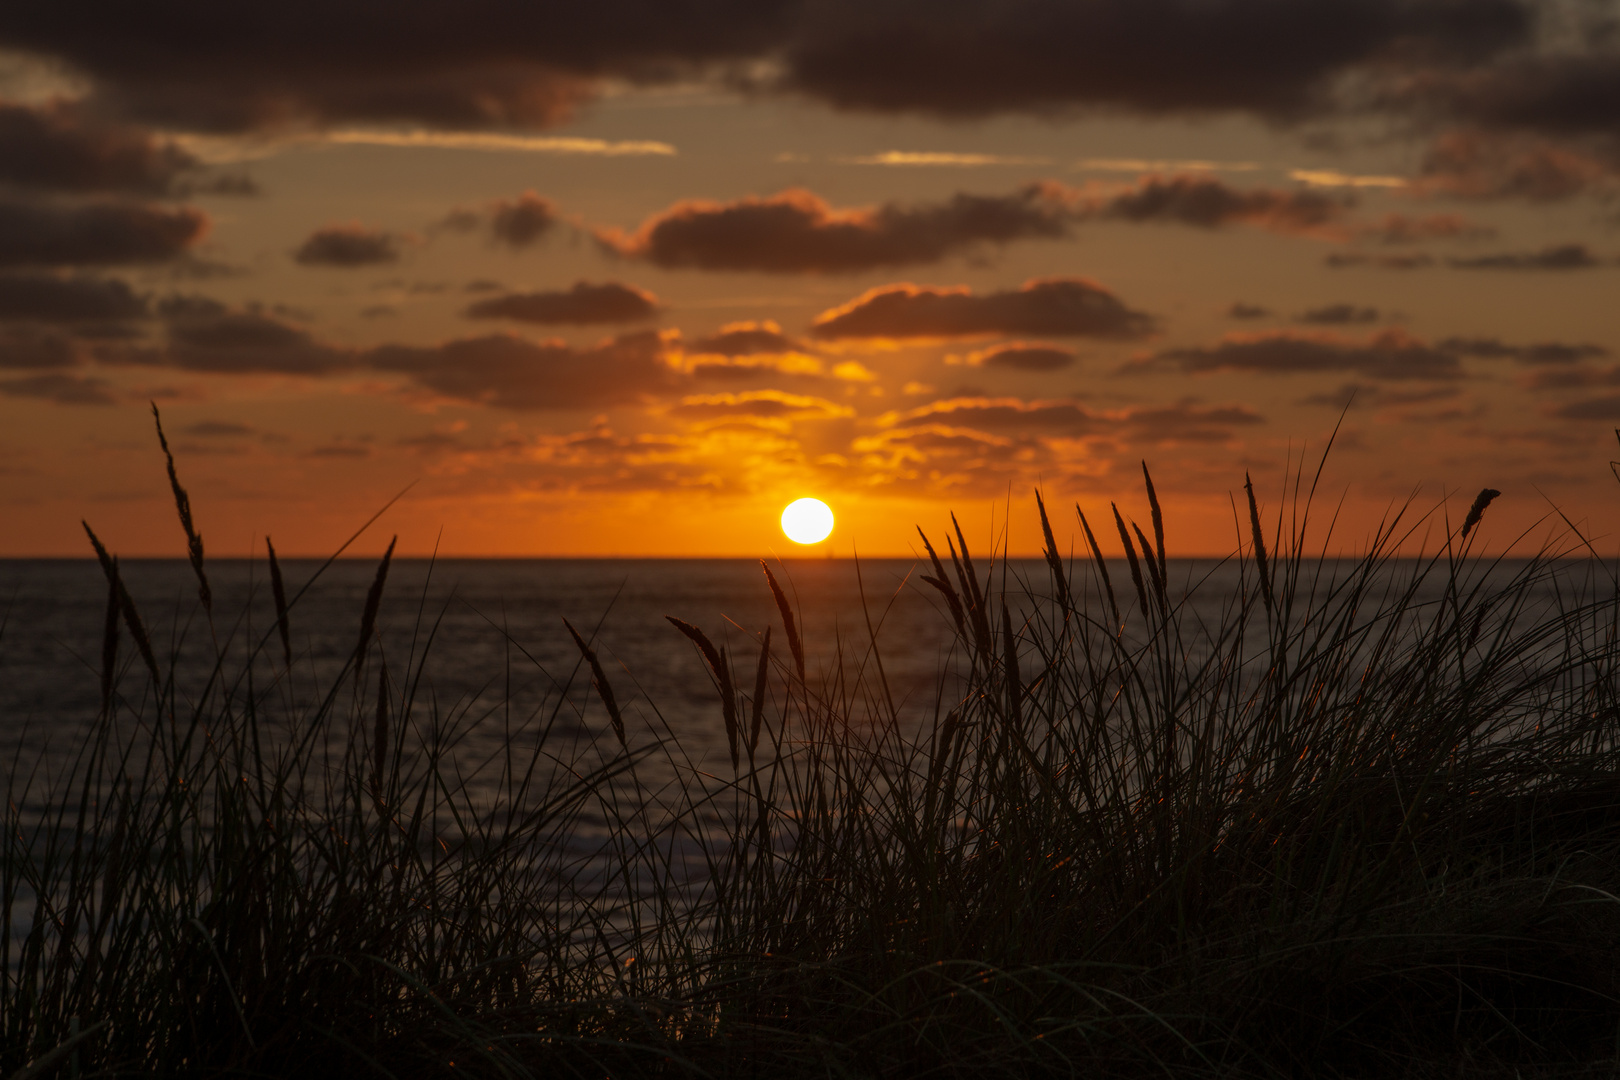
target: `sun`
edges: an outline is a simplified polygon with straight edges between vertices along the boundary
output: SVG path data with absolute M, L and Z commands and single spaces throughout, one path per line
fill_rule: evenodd
M 808 545 L 822 542 L 831 532 L 834 525 L 834 517 L 831 509 L 826 503 L 818 499 L 806 497 L 797 500 L 785 508 L 781 516 L 781 525 L 784 533 L 796 543 Z

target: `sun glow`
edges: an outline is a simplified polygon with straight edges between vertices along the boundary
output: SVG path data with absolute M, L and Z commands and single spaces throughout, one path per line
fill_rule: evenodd
M 834 525 L 833 513 L 827 504 L 818 499 L 808 497 L 799 499 L 787 506 L 781 516 L 781 525 L 784 533 L 796 543 L 809 545 L 821 542 L 831 533 Z

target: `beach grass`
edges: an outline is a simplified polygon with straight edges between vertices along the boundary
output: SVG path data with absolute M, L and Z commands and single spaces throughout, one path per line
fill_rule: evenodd
M 808 666 L 796 616 L 774 572 L 761 576 L 779 611 L 752 651 L 728 654 L 675 612 L 669 640 L 712 674 L 728 757 L 694 762 L 676 734 L 629 731 L 592 635 L 568 624 L 599 724 L 569 727 L 562 699 L 503 728 L 497 754 L 469 761 L 466 733 L 493 719 L 443 706 L 422 690 L 434 662 L 432 618 L 424 616 L 407 655 L 385 655 L 374 631 L 390 559 L 379 564 L 348 663 L 321 687 L 294 677 L 299 607 L 270 555 L 277 623 L 261 636 L 209 609 L 191 632 L 210 634 L 215 663 L 186 695 L 131 599 L 118 561 L 96 541 L 108 587 L 101 709 L 64 765 L 10 770 L 0 884 L 0 1076 L 999 1077 L 1503 1077 L 1613 1075 L 1620 1056 L 1620 588 L 1574 533 L 1538 558 L 1508 562 L 1479 557 L 1490 492 L 1453 528 L 1442 512 L 1398 511 L 1348 560 L 1298 483 L 1279 513 L 1264 514 L 1251 485 L 1219 619 L 1200 618 L 1164 547 L 1162 510 L 1147 476 L 1145 529 L 1116 509 L 1074 560 L 1059 552 L 1045 505 L 1046 577 L 1025 581 L 954 534 L 924 539 L 923 579 L 957 645 L 922 718 L 897 706 L 884 677 L 880 633 L 839 642 L 835 662 Z M 204 610 L 211 607 L 202 545 L 171 457 L 168 465 Z M 1427 555 L 1396 558 L 1425 533 Z

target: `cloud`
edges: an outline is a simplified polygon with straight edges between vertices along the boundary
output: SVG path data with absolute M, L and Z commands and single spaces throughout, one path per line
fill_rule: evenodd
M 1382 175 L 1358 175 L 1348 174 L 1332 169 L 1290 169 L 1289 178 L 1314 187 L 1384 188 L 1398 189 L 1407 186 L 1407 180 L 1401 177 Z
M 1586 39 L 1575 46 L 1526 50 L 1468 67 L 1422 71 L 1399 80 L 1386 104 L 1438 113 L 1466 126 L 1517 135 L 1527 132 L 1574 137 L 1589 136 L 1611 137 L 1620 118 L 1620 55 L 1613 49 L 1613 13 L 1604 5 L 1594 5 L 1588 12 L 1597 19 L 1574 33 Z M 1566 20 L 1577 12 L 1560 12 Z
M 1528 390 L 1550 390 L 1620 386 L 1620 365 L 1612 365 L 1605 368 L 1595 368 L 1583 366 L 1559 366 L 1539 369 L 1531 373 L 1524 384 Z
M 1285 234 L 1316 235 L 1339 235 L 1337 227 L 1354 203 L 1350 198 L 1307 189 L 1295 191 L 1266 188 L 1237 189 L 1213 177 L 1197 175 L 1142 178 L 1132 189 L 1097 202 L 1086 216 L 1143 223 L 1160 222 L 1212 228 L 1241 223 Z
M 1301 399 L 1300 404 L 1324 406 L 1341 411 L 1353 404 L 1364 406 L 1387 407 L 1422 404 L 1451 399 L 1460 395 L 1461 391 L 1456 386 L 1434 386 L 1411 390 L 1393 391 L 1386 386 L 1364 383 L 1351 382 L 1342 385 L 1334 391 L 1309 395 Z
M 1604 4 L 1534 4 L 1519 0 L 1235 0 L 1104 0 L 1090 4 L 1026 0 L 942 5 L 924 0 L 707 0 L 703 4 L 651 5 L 618 0 L 562 7 L 483 0 L 381 20 L 370 5 L 294 2 L 261 11 L 251 22 L 202 16 L 186 0 L 153 0 L 126 10 L 113 5 L 88 22 L 71 4 L 0 7 L 0 46 L 42 57 L 86 80 L 96 109 L 180 129 L 260 132 L 371 125 L 411 140 L 419 129 L 511 136 L 562 123 L 607 80 L 643 85 L 727 80 L 751 90 L 805 96 L 846 109 L 953 117 L 1014 113 L 1044 116 L 1084 110 L 1156 116 L 1239 112 L 1284 122 L 1361 115 L 1500 130 L 1609 137 L 1615 130 L 1620 69 Z
M 1271 313 L 1269 309 L 1260 306 L 1239 301 L 1231 304 L 1227 309 L 1225 313 L 1228 318 L 1242 320 L 1258 319 L 1268 317 Z
M 1594 255 L 1583 243 L 1571 243 L 1547 247 L 1535 252 L 1512 252 L 1473 257 L 1448 259 L 1448 265 L 1460 269 L 1542 270 L 1571 270 L 1586 269 L 1603 265 L 1603 261 Z
M 1406 244 L 1434 240 L 1461 239 L 1479 239 L 1495 235 L 1494 229 L 1474 223 L 1460 214 L 1440 213 L 1414 216 L 1398 213 L 1389 213 L 1372 223 L 1360 226 L 1355 231 L 1359 237 L 1378 241 L 1387 244 Z
M 1032 344 L 1019 342 L 995 347 L 987 350 L 972 353 L 966 358 L 970 365 L 1032 372 L 1059 370 L 1073 365 L 1077 357 L 1072 350 L 1058 346 L 1045 344 Z
M 357 223 L 324 226 L 309 236 L 294 253 L 294 260 L 302 265 L 350 269 L 396 262 L 400 255 L 399 239 L 386 231 L 369 229 Z
M 235 422 L 215 421 L 201 421 L 183 427 L 181 431 L 185 434 L 203 438 L 223 438 L 251 436 L 259 433 L 258 429 L 251 426 Z
M 1437 342 L 1435 347 L 1442 351 L 1480 359 L 1505 359 L 1528 365 L 1564 365 L 1573 364 L 1581 360 L 1609 356 L 1610 350 L 1603 346 L 1591 343 L 1542 342 L 1523 345 L 1510 344 L 1494 338 L 1470 338 L 1450 337 Z
M 343 145 L 371 145 L 407 148 L 425 147 L 460 150 L 599 156 L 675 156 L 676 148 L 666 143 L 653 141 L 611 141 L 593 138 L 528 136 L 483 132 L 455 132 L 416 130 L 407 132 L 385 131 L 340 130 L 326 132 L 319 137 L 321 142 Z
M 635 287 L 613 282 L 594 285 L 580 280 L 567 290 L 512 293 L 479 301 L 467 307 L 463 313 L 468 318 L 503 318 L 540 324 L 566 324 L 583 325 L 633 322 L 651 318 L 659 312 L 658 299 L 653 295 Z
M 155 263 L 174 260 L 186 253 L 206 233 L 210 220 L 200 211 L 188 207 L 168 208 L 141 203 L 107 202 L 73 205 L 36 203 L 0 198 L 0 266 L 92 266 Z
M 193 371 L 235 374 L 264 373 L 295 375 L 320 375 L 355 367 L 357 360 L 352 351 L 321 343 L 305 329 L 257 309 L 234 310 L 214 301 L 200 298 L 174 298 L 159 305 L 159 313 L 165 323 L 166 339 L 158 348 L 125 353 L 128 361 L 163 364 Z
M 58 373 L 47 373 L 18 379 L 0 380 L 0 395 L 50 401 L 57 404 L 82 405 L 111 405 L 117 400 L 105 379 Z
M 438 222 L 437 227 L 462 232 L 472 232 L 487 227 L 493 240 L 517 250 L 525 249 L 542 239 L 554 229 L 560 220 L 555 204 L 532 190 L 527 190 L 514 199 L 494 201 L 476 209 L 455 209 Z
M 1435 260 L 1427 254 L 1371 255 L 1353 252 L 1335 252 L 1327 255 L 1322 262 L 1331 269 L 1342 269 L 1360 267 L 1370 267 L 1395 270 L 1412 270 L 1423 269 L 1433 266 Z
M 497 240 L 515 248 L 528 247 L 540 239 L 556 225 L 557 217 L 554 204 L 532 191 L 526 191 L 515 200 L 497 202 L 490 208 L 489 221 L 492 234 Z
M 944 6 L 913 0 L 873 4 L 847 0 L 813 6 L 800 37 L 788 47 L 785 83 L 844 107 L 968 116 L 1014 111 L 1041 112 L 1069 106 L 1100 106 L 1149 113 L 1205 113 L 1236 109 L 1279 118 L 1329 110 L 1335 88 L 1350 73 L 1376 67 L 1396 49 L 1438 63 L 1490 53 L 1526 42 L 1533 26 L 1527 10 L 1506 0 L 1479 0 L 1464 4 L 1417 0 L 1333 0 L 1301 5 L 1279 0 L 1210 4 L 1187 0 L 1142 0 L 1130 3 L 1053 4 L 1030 0 Z
M 1462 371 L 1457 356 L 1421 342 L 1398 330 L 1387 330 L 1361 343 L 1318 334 L 1309 336 L 1285 332 L 1231 335 L 1215 346 L 1165 350 L 1127 365 L 1126 372 L 1169 367 L 1192 373 L 1245 372 L 1276 375 L 1302 373 L 1351 372 L 1377 380 L 1446 379 L 1461 377 Z
M 818 315 L 811 332 L 821 339 L 858 338 L 947 338 L 1002 334 L 1131 338 L 1145 335 L 1154 327 L 1151 317 L 1130 309 L 1104 287 L 1082 278 L 1033 279 L 1018 290 L 975 295 L 969 289 L 895 285 L 875 288 L 846 304 Z
M 978 153 L 886 151 L 878 154 L 835 159 L 842 163 L 849 164 L 909 167 L 967 167 L 1048 165 L 1051 159 L 1040 157 L 1010 156 Z
M 686 348 L 687 353 L 693 355 L 716 355 L 730 357 L 782 354 L 801 350 L 804 346 L 781 332 L 780 326 L 773 321 L 767 320 L 760 322 L 743 322 L 727 324 L 717 334 L 693 340 Z
M 1473 130 L 1448 132 L 1433 140 L 1412 186 L 1416 193 L 1478 200 L 1516 198 L 1549 203 L 1613 186 L 1616 176 L 1615 164 L 1578 149 L 1530 136 Z
M 367 351 L 363 360 L 375 370 L 406 374 L 419 384 L 443 396 L 511 409 L 538 410 L 593 408 L 632 403 L 672 385 L 673 372 L 661 359 L 666 341 L 654 331 L 626 335 L 588 348 L 577 348 L 558 342 L 537 343 L 508 334 L 462 339 L 426 347 L 387 345 Z
M 68 102 L 57 101 L 38 107 L 0 101 L 0 183 L 44 191 L 82 193 L 119 191 L 152 195 L 167 193 L 179 175 L 201 164 L 175 143 L 160 140 L 146 130 L 97 122 Z
M 1036 183 L 1007 196 L 956 195 L 943 203 L 908 206 L 892 203 L 869 209 L 836 209 L 809 191 L 793 189 L 765 198 L 749 197 L 728 203 L 685 201 L 649 218 L 631 235 L 610 231 L 598 233 L 599 242 L 611 251 L 665 268 L 782 273 L 842 273 L 933 262 L 987 244 L 1003 244 L 1019 239 L 1065 237 L 1073 213 L 1066 188 Z
M 853 410 L 824 399 L 772 390 L 687 396 L 669 410 L 673 416 L 697 420 L 717 420 L 744 417 L 767 420 L 786 419 L 826 419 L 853 415 Z
M 1317 325 L 1339 325 L 1362 324 L 1377 322 L 1381 316 L 1378 309 L 1370 307 L 1359 307 L 1346 303 L 1337 303 L 1305 311 L 1295 318 L 1298 322 Z
M 114 278 L 62 277 L 46 275 L 0 274 L 0 320 L 19 320 L 58 324 L 111 323 L 145 319 L 150 315 L 148 303 L 125 282 Z
M 968 397 L 937 401 L 906 413 L 883 418 L 890 426 L 943 425 L 949 428 L 966 428 L 995 435 L 1023 436 L 1034 435 L 1075 438 L 1090 435 L 1132 430 L 1175 441 L 1208 441 L 1228 438 L 1230 427 L 1262 424 L 1262 416 L 1243 406 L 1204 407 L 1186 403 L 1163 407 L 1115 410 L 1091 410 L 1071 401 L 1026 402 L 1013 398 Z
M 84 350 L 80 342 L 62 331 L 27 325 L 11 325 L 0 328 L 0 369 L 55 369 L 75 366 L 84 359 Z
M 1610 422 L 1620 420 L 1620 394 L 1612 394 L 1604 396 L 1589 398 L 1559 406 L 1551 407 L 1545 411 L 1547 416 L 1560 419 L 1591 420 Z

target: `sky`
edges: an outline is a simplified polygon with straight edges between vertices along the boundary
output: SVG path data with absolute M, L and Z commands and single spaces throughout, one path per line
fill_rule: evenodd
M 1307 487 L 1332 436 L 1313 507 L 1316 542 L 1353 552 L 1402 507 L 1431 545 L 1483 487 L 1499 489 L 1485 548 L 1532 550 L 1568 518 L 1600 547 L 1620 530 L 1620 444 L 1620 4 L 1612 0 L 687 0 L 654 4 L 295 0 L 247 9 L 183 0 L 77 5 L 21 0 L 0 13 L 0 557 L 86 554 L 81 518 L 125 557 L 184 553 L 151 414 L 156 404 L 210 555 L 325 554 L 403 491 L 355 551 L 482 556 L 743 556 L 795 554 L 776 516 L 801 495 L 826 500 L 839 525 L 812 554 L 914 555 L 919 525 L 939 539 L 954 511 L 976 549 L 1040 550 L 1033 492 L 1043 492 L 1062 548 L 1078 544 L 1075 507 L 1111 526 L 1110 504 L 1145 522 L 1142 465 L 1151 469 L 1173 554 L 1226 555 L 1238 545 L 1245 473 L 1274 522 L 1303 464 Z

